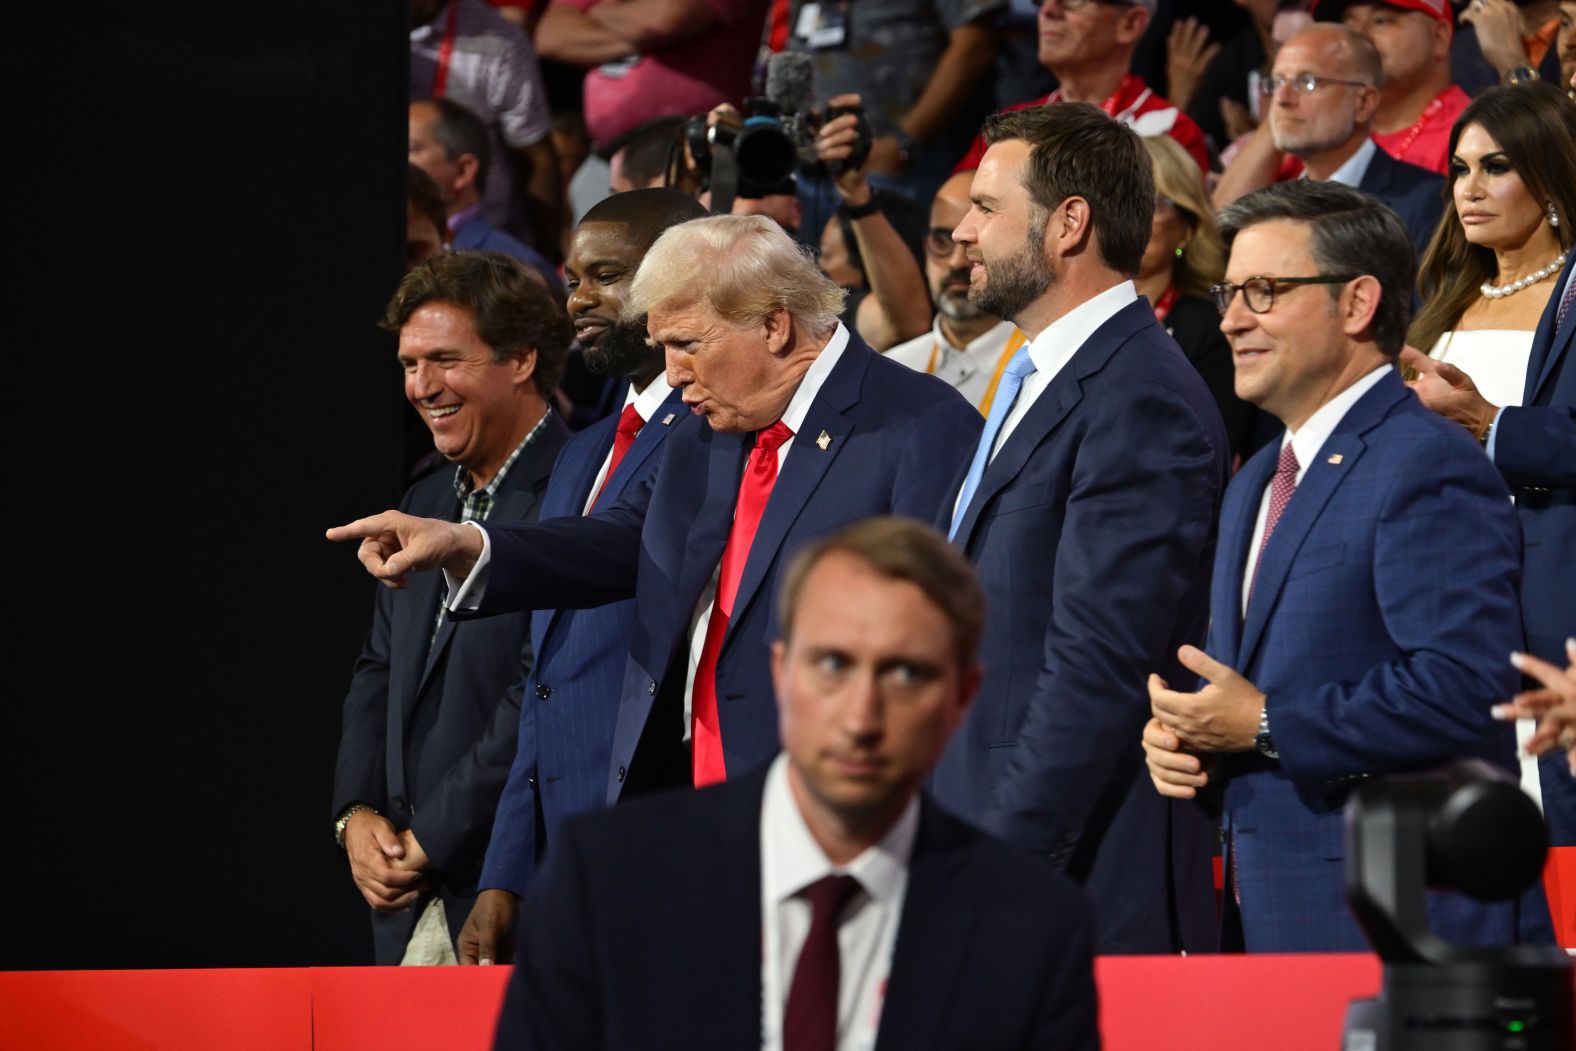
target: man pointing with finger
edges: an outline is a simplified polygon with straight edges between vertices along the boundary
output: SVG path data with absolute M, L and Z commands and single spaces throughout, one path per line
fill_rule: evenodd
M 1518 529 L 1505 485 L 1466 434 L 1426 410 L 1403 385 L 1393 365 L 1407 329 L 1414 256 L 1400 219 L 1376 200 L 1333 182 L 1298 181 L 1257 191 L 1224 210 L 1221 229 L 1231 251 L 1225 282 L 1215 288 L 1235 360 L 1237 394 L 1283 420 L 1287 434 L 1244 465 L 1225 494 L 1215 565 L 1207 652 L 1184 645 L 1178 659 L 1200 679 L 1197 693 L 1151 676 L 1152 718 L 1142 736 L 1151 776 L 1162 795 L 1222 805 L 1228 869 L 1223 942 L 1255 951 L 1357 951 L 1367 948 L 1343 901 L 1343 804 L 1353 785 L 1375 775 L 1425 768 L 1456 757 L 1479 757 L 1512 772 L 1514 739 L 1490 714 L 1497 696 L 1515 691 L 1515 676 L 1501 652 L 1520 638 Z M 1435 933 L 1461 944 L 1504 944 L 1516 938 L 1516 906 L 1441 895 L 1429 903 Z

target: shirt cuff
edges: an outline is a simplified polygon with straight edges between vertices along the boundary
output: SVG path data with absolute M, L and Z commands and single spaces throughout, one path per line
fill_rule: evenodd
M 1497 412 L 1490 426 L 1489 439 L 1485 447 L 1486 451 L 1491 463 L 1495 461 L 1495 452 L 1499 431 L 1499 422 L 1506 408 L 1502 407 Z
M 473 612 L 479 608 L 485 593 L 490 557 L 490 539 L 486 530 L 475 521 L 463 523 L 476 529 L 482 536 L 482 551 L 469 575 L 462 580 L 445 568 L 443 572 L 448 596 L 444 603 L 445 609 L 455 612 Z

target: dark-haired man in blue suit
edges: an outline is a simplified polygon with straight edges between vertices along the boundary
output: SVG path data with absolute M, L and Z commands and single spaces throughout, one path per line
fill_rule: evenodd
M 519 608 L 586 608 L 635 597 L 636 614 L 608 778 L 608 799 L 660 786 L 710 783 L 759 765 L 778 751 L 778 729 L 766 653 L 778 627 L 770 599 L 786 561 L 800 545 L 860 518 L 895 513 L 928 521 L 935 517 L 980 431 L 980 415 L 947 384 L 881 358 L 836 320 L 843 295 L 772 221 L 756 216 L 715 216 L 674 227 L 657 240 L 640 267 L 625 314 L 647 314 L 650 338 L 666 351 L 669 380 L 684 389 L 684 403 L 706 422 L 670 436 L 655 478 L 588 517 L 552 520 L 527 530 L 474 528 L 386 513 L 329 531 L 330 539 L 362 539 L 359 555 L 370 572 L 396 588 L 413 568 L 440 565 L 455 578 L 451 605 L 485 614 Z
M 978 700 L 934 777 L 939 802 L 1063 869 L 1083 884 L 1094 903 L 1098 950 L 1106 954 L 1208 949 L 1216 940 L 1210 861 L 1214 833 L 1206 820 L 1153 795 L 1133 740 L 1147 717 L 1144 676 L 1158 662 L 1171 663 L 1178 645 L 1203 639 L 1216 516 L 1231 453 L 1219 411 L 1207 388 L 1131 284 L 1150 232 L 1155 193 L 1147 157 L 1137 136 L 1090 105 L 1058 104 L 990 118 L 984 133 L 989 146 L 971 187 L 972 208 L 953 234 L 974 263 L 969 296 L 988 312 L 1013 320 L 1032 340 L 1007 366 L 971 468 L 954 486 L 940 519 L 977 566 L 990 601 L 983 656 L 987 675 Z
M 493 962 L 506 955 L 517 902 L 551 833 L 566 816 L 603 805 L 618 696 L 635 616 L 634 602 L 626 601 L 586 610 L 536 610 L 531 616 L 531 639 L 537 661 L 523 689 L 517 750 L 498 809 L 475 904 L 457 942 L 460 964 Z M 588 370 L 629 383 L 622 410 L 573 437 L 562 451 L 538 518 L 574 517 L 618 500 L 626 489 L 643 484 L 654 473 L 665 439 L 692 418 L 664 376 L 662 353 L 647 345 L 644 319 L 620 320 L 623 301 L 647 249 L 666 228 L 708 214 L 692 197 L 671 189 L 651 188 L 610 196 L 591 208 L 576 229 L 565 270 L 570 290 L 568 309 Z
M 1228 870 L 1226 932 L 1250 952 L 1363 951 L 1367 946 L 1344 901 L 1344 802 L 1353 785 L 1367 778 L 1473 756 L 1514 771 L 1514 740 L 1490 709 L 1515 691 L 1516 675 L 1507 658 L 1521 637 L 1519 532 L 1503 481 L 1463 431 L 1428 411 L 1403 385 L 1393 365 L 1405 339 L 1415 269 L 1406 233 L 1394 213 L 1358 192 L 1332 183 L 1303 181 L 1260 190 L 1222 211 L 1222 230 L 1232 251 L 1220 297 L 1226 306 L 1222 327 L 1233 345 L 1237 393 L 1285 422 L 1287 435 L 1255 456 L 1234 478 L 1222 512 L 1207 653 L 1190 647 L 1180 656 L 1203 687 L 1190 693 L 1191 677 L 1155 676 L 1149 685 L 1154 715 L 1142 737 L 1155 786 L 1166 796 L 1223 803 Z M 1517 939 L 1518 906 L 1442 894 L 1429 904 L 1433 930 L 1449 942 L 1503 945 Z

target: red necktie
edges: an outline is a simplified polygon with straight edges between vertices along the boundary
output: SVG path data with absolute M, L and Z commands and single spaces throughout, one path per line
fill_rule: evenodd
M 1292 443 L 1288 441 L 1281 450 L 1272 484 L 1270 501 L 1264 533 L 1254 565 L 1249 590 L 1251 596 L 1263 554 L 1285 508 L 1296 489 L 1296 476 L 1300 467 Z
M 798 896 L 809 900 L 812 912 L 810 929 L 799 955 L 785 1006 L 783 1021 L 783 1051 L 835 1051 L 840 980 L 840 955 L 837 935 L 840 915 L 861 887 L 856 878 L 846 875 L 831 875 L 823 878 L 803 889 Z
M 742 478 L 732 527 L 721 559 L 716 594 L 697 669 L 692 697 L 692 768 L 695 787 L 725 781 L 726 775 L 716 697 L 716 666 L 750 548 L 778 474 L 778 449 L 794 435 L 781 420 L 758 434 Z
M 633 402 L 625 406 L 618 422 L 607 470 L 596 495 L 593 499 L 588 510 L 594 510 L 598 500 L 634 441 L 645 421 L 640 417 Z

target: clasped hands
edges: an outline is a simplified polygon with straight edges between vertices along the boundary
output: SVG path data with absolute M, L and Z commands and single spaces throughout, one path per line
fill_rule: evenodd
M 441 567 L 462 579 L 470 574 L 484 549 L 480 531 L 467 525 L 413 516 L 396 511 L 388 511 L 326 530 L 326 538 L 332 541 L 361 540 L 357 556 L 370 574 L 392 589 L 407 587 L 406 573 Z
M 1161 677 L 1152 673 L 1147 682 L 1153 716 L 1143 731 L 1142 742 L 1151 778 L 1160 795 L 1191 800 L 1208 782 L 1211 755 L 1252 749 L 1266 697 L 1253 683 L 1194 646 L 1182 646 L 1177 655 L 1183 666 L 1203 678 L 1208 685 L 1196 692 L 1173 691 Z
M 345 828 L 344 842 L 354 881 L 370 906 L 383 913 L 397 913 L 409 908 L 427 884 L 425 874 L 431 863 L 411 829 L 397 833 L 389 819 L 369 810 L 353 814 Z

